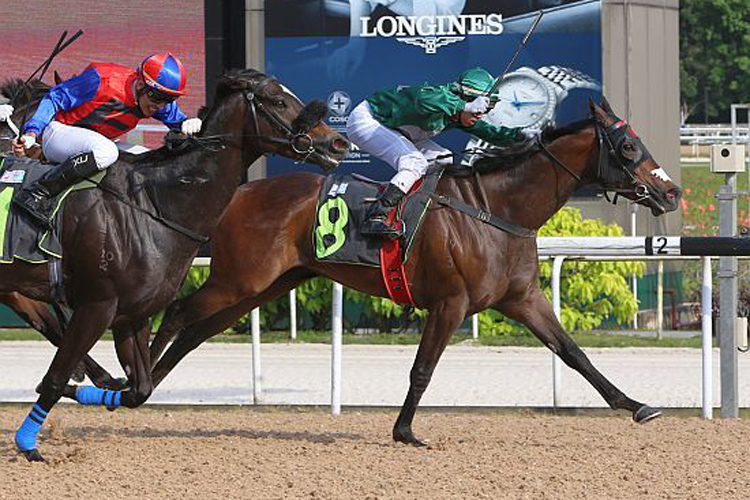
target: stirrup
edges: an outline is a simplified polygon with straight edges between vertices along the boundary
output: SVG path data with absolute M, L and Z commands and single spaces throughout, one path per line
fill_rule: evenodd
M 360 229 L 360 233 L 364 235 L 381 236 L 393 239 L 400 238 L 404 233 L 403 229 L 399 229 L 387 224 L 381 219 L 367 219 Z

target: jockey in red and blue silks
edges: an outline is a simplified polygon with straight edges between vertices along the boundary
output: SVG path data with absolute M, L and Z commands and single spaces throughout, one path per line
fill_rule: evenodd
M 21 157 L 41 138 L 42 150 L 46 159 L 61 164 L 38 181 L 20 192 L 14 199 L 14 203 L 43 225 L 50 225 L 44 209 L 50 199 L 72 185 L 113 164 L 120 155 L 117 146 L 112 140 L 132 130 L 141 119 L 151 117 L 161 121 L 169 128 L 191 134 L 199 132 L 202 124 L 199 118 L 188 119 L 175 100 L 185 93 L 186 75 L 182 63 L 171 53 L 159 53 L 147 57 L 136 70 L 115 64 L 92 63 L 80 74 L 52 88 L 40 103 L 35 114 L 24 126 L 24 135 L 14 146 L 14 152 Z

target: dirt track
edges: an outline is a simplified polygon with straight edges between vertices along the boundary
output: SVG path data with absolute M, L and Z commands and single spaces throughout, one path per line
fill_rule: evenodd
M 746 498 L 750 488 L 750 421 L 704 421 L 697 418 L 665 417 L 642 426 L 632 423 L 628 417 L 556 416 L 480 412 L 451 413 L 422 411 L 416 415 L 415 432 L 433 444 L 426 450 L 392 443 L 389 433 L 396 413 L 391 411 L 353 412 L 334 417 L 321 411 L 288 411 L 239 408 L 215 409 L 144 409 L 111 413 L 104 410 L 65 406 L 55 408 L 42 433 L 40 449 L 49 461 L 45 464 L 29 464 L 13 450 L 13 434 L 29 410 L 27 406 L 0 406 L 0 499 L 45 498 L 148 498 L 215 499 L 242 498 L 277 499 L 296 498 L 346 499 L 591 498 L 599 499 L 666 498 Z

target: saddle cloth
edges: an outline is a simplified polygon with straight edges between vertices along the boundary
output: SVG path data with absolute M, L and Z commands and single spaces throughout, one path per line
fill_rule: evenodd
M 370 204 L 387 185 L 346 174 L 328 176 L 319 193 L 315 222 L 312 229 L 313 244 L 317 260 L 322 261 L 380 267 L 380 249 L 388 239 L 382 237 L 360 234 L 360 228 L 366 217 Z M 395 217 L 403 223 L 404 231 L 401 243 L 402 261 L 406 262 L 410 254 L 411 246 L 424 218 L 431 201 L 430 194 L 434 192 L 443 170 L 437 169 L 427 173 L 421 183 L 417 184 L 397 207 Z
M 60 231 L 49 231 L 36 225 L 28 215 L 17 210 L 11 203 L 13 197 L 18 190 L 40 178 L 57 165 L 44 163 L 31 159 L 0 155 L 0 264 L 12 263 L 16 259 L 36 264 L 46 263 L 52 258 L 62 258 L 62 248 L 59 238 Z M 84 182 L 58 195 L 53 201 L 53 221 L 56 228 L 60 228 L 61 207 L 66 196 L 72 189 L 94 187 L 92 183 Z M 98 175 L 103 177 L 103 172 Z

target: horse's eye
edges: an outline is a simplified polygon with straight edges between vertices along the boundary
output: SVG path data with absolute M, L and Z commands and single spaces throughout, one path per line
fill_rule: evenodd
M 284 100 L 282 99 L 275 99 L 273 103 L 275 107 L 282 108 L 286 107 L 286 104 Z
M 628 141 L 623 143 L 620 152 L 623 157 L 628 160 L 634 160 L 637 155 L 637 151 L 634 142 Z

